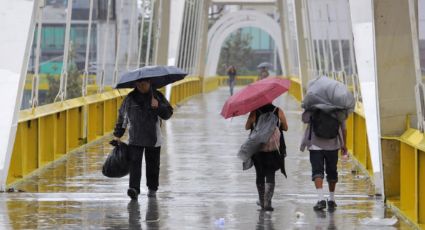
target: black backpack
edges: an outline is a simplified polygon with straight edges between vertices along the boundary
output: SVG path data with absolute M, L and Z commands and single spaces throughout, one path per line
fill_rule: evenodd
M 316 110 L 315 110 L 310 118 L 310 122 L 311 126 L 310 133 L 310 138 L 311 140 L 311 128 L 312 129 L 315 135 L 318 137 L 326 139 L 332 139 L 337 137 L 338 135 L 340 123 L 337 119 L 330 114 L 329 114 L 318 109 Z

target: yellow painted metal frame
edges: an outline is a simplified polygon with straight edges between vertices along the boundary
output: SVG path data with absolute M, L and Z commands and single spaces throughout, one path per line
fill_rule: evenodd
M 202 82 L 200 77 L 186 77 L 184 80 L 177 82 L 172 85 L 172 88 L 170 100 L 170 104 L 174 107 L 179 103 L 183 102 L 184 101 L 194 95 L 202 93 Z
M 221 86 L 223 86 L 227 85 L 228 77 L 226 76 L 216 76 L 214 77 L 209 77 L 204 79 L 204 93 L 207 93 L 217 89 Z M 258 76 L 236 76 L 236 85 L 240 86 L 242 85 L 246 85 L 254 82 L 258 80 Z
M 130 90 L 117 90 L 95 95 L 88 96 L 84 98 L 77 98 L 61 102 L 54 103 L 32 109 L 24 110 L 20 112 L 19 122 L 7 183 L 9 184 L 54 161 L 64 156 L 69 152 L 86 143 L 82 138 L 83 132 L 83 111 L 84 107 L 88 107 L 88 124 L 87 133 L 89 141 L 93 141 L 107 133 L 112 131 L 117 115 L 118 105 L 122 101 L 121 97 L 125 96 Z
M 291 85 L 289 90 L 289 94 L 293 96 L 298 102 L 301 102 L 302 100 L 302 88 L 300 79 L 295 77 L 289 77 L 290 82 L 291 80 Z
M 388 198 L 388 202 L 392 207 L 397 209 L 413 223 L 417 225 L 421 228 L 425 228 L 425 134 L 416 129 L 408 128 L 406 129 L 408 130 L 399 137 L 384 137 L 383 140 L 396 140 L 400 145 L 399 178 L 400 181 L 399 188 L 390 188 L 395 190 L 394 195 Z
M 216 76 L 217 77 L 213 77 L 203 78 L 203 92 L 206 93 L 216 90 L 220 85 L 220 78 Z
M 130 89 L 120 90 L 113 90 L 109 87 L 106 92 L 68 100 L 63 102 L 54 103 L 38 107 L 34 109 L 22 110 L 20 113 L 19 122 L 8 176 L 7 185 L 14 183 L 35 171 L 63 157 L 68 153 L 80 147 L 86 143 L 99 139 L 112 131 L 116 122 L 118 109 L 126 95 L 131 91 Z M 175 106 L 185 100 L 192 96 L 202 92 L 202 79 L 198 77 L 188 77 L 183 80 L 172 84 L 171 104 Z M 84 112 L 86 109 L 88 121 L 86 127 L 84 127 Z M 83 132 L 85 128 L 87 129 L 87 141 L 83 137 Z M 91 87 L 92 93 L 96 91 L 97 87 Z M 164 88 L 159 90 L 164 92 Z
M 236 80 L 235 84 L 239 86 L 247 85 L 254 82 L 258 80 L 258 76 L 236 76 Z M 224 86 L 228 84 L 228 76 L 218 76 L 220 86 Z

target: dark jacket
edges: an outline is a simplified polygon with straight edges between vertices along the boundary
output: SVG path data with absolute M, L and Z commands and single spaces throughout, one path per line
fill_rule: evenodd
M 164 120 L 169 119 L 173 113 L 173 109 L 162 93 L 156 90 L 152 90 L 150 93 L 143 94 L 136 90 L 131 91 L 124 100 L 119 110 L 119 114 L 113 134 L 117 137 L 121 137 L 124 135 L 127 124 L 129 125 L 129 144 L 134 145 L 148 147 L 153 147 L 157 142 L 157 127 L 158 117 Z M 158 108 L 154 110 L 151 106 L 152 95 L 158 102 Z

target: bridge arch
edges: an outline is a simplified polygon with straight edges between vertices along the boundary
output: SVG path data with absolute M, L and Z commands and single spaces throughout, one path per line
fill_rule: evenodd
M 238 29 L 245 27 L 256 27 L 262 29 L 270 35 L 274 41 L 277 47 L 281 66 L 284 71 L 284 57 L 283 53 L 284 51 L 282 38 L 279 23 L 269 16 L 261 12 L 250 10 L 242 10 L 226 14 L 222 17 L 209 29 L 208 36 L 207 61 L 205 71 L 205 76 L 215 76 L 219 59 L 221 47 L 225 40 L 230 34 Z

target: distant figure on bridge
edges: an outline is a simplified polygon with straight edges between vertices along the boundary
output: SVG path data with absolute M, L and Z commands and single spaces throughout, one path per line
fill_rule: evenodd
M 354 97 L 343 83 L 328 78 L 325 76 L 314 79 L 309 82 L 307 92 L 303 100 L 302 106 L 305 110 L 302 116 L 302 121 L 308 125 L 305 132 L 301 147 L 302 152 L 306 147 L 310 152 L 310 160 L 312 168 L 312 176 L 318 195 L 318 200 L 316 204 L 313 208 L 316 211 L 320 211 L 328 207 L 328 211 L 334 211 L 337 206 L 334 195 L 336 185 L 338 181 L 337 162 L 338 164 L 338 151 L 341 150 L 343 156 L 347 156 L 346 137 L 346 120 L 349 114 L 354 110 L 355 102 Z M 325 173 L 329 188 L 329 197 L 326 203 L 323 193 L 323 181 Z
M 266 78 L 270 75 L 269 74 L 267 67 L 261 67 L 260 70 L 259 76 L 259 80 L 261 80 Z
M 235 67 L 232 65 L 230 65 L 226 72 L 227 72 L 228 78 L 228 83 L 230 90 L 230 95 L 233 95 L 233 92 L 236 80 L 236 76 L 237 72 Z
M 114 140 L 119 141 L 124 134 L 128 124 L 129 126 L 129 155 L 131 160 L 130 169 L 129 188 L 127 192 L 128 196 L 133 200 L 137 200 L 138 195 L 140 194 L 141 167 L 143 156 L 145 152 L 146 168 L 146 176 L 148 191 L 148 197 L 155 197 L 159 182 L 160 158 L 160 152 L 162 141 L 161 128 L 160 130 L 161 119 L 166 120 L 170 118 L 173 113 L 173 109 L 162 93 L 152 87 L 150 78 L 145 78 L 135 82 L 135 88 L 124 100 L 119 110 L 119 114 L 114 131 Z
M 273 113 L 278 119 L 276 126 L 277 127 L 271 138 L 277 140 L 277 143 L 271 143 L 271 145 L 266 145 L 261 148 L 259 152 L 255 153 L 252 158 L 256 172 L 256 182 L 259 198 L 258 204 L 262 210 L 269 211 L 274 211 L 271 201 L 273 196 L 275 184 L 275 171 L 280 169 L 285 176 L 286 174 L 284 167 L 284 158 L 286 155 L 286 148 L 283 137 L 282 131 L 288 131 L 288 126 L 285 115 L 282 109 L 271 104 L 267 104 L 250 113 L 245 126 L 246 130 L 253 130 L 259 119 L 259 117 L 268 113 Z

